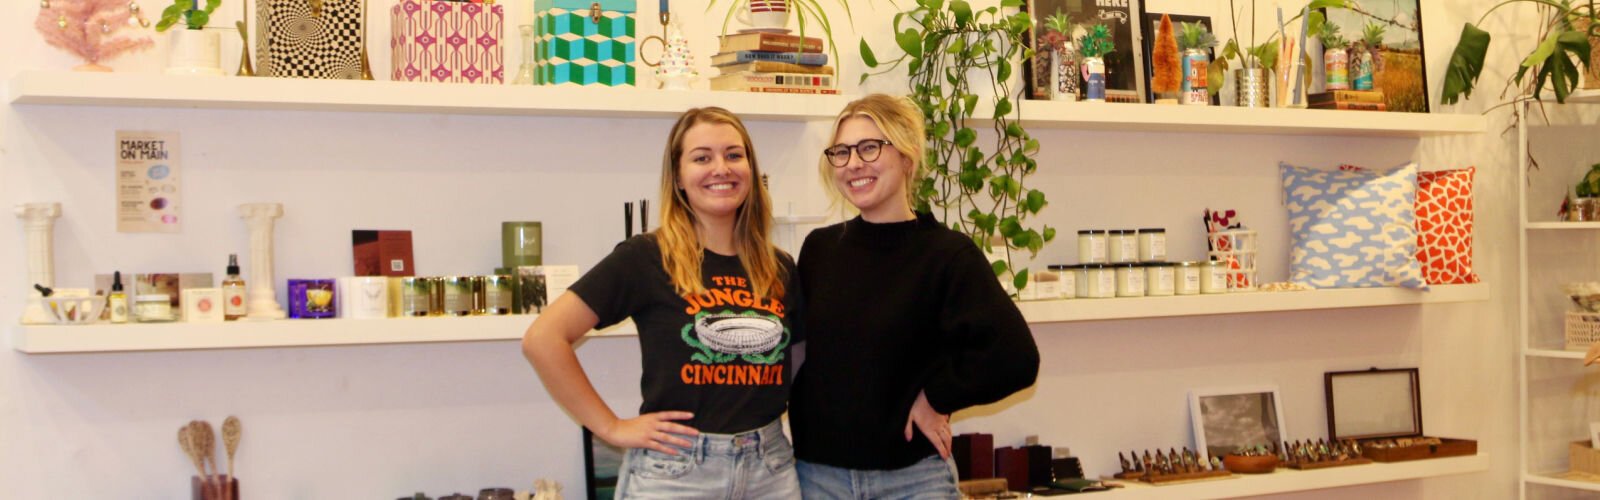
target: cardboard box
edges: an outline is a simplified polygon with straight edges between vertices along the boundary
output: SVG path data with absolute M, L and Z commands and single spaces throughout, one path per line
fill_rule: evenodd
M 1361 444 L 1363 456 L 1379 462 L 1393 462 L 1477 454 L 1476 440 L 1428 437 L 1423 432 L 1420 399 L 1419 371 L 1415 368 L 1382 370 L 1373 368 L 1368 370 L 1325 373 L 1329 436 L 1336 440 L 1355 440 Z
M 404 277 L 415 276 L 412 237 L 410 230 L 352 230 L 352 239 L 354 262 L 354 275 L 359 276 L 399 276 Z

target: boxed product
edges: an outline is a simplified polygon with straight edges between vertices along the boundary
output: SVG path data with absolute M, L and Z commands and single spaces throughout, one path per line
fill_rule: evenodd
M 635 0 L 534 0 L 535 36 L 537 40 L 534 60 L 536 72 L 535 84 L 543 85 L 582 85 L 635 86 L 635 43 L 637 6 Z
M 1417 368 L 1372 370 L 1366 370 L 1325 373 L 1329 434 L 1335 440 L 1357 440 L 1364 456 L 1378 462 L 1392 462 L 1477 454 L 1476 440 L 1432 437 L 1423 433 L 1420 399 L 1419 373 Z
M 459 83 L 504 84 L 504 5 L 436 0 L 400 0 L 391 10 L 391 36 L 392 80 Z

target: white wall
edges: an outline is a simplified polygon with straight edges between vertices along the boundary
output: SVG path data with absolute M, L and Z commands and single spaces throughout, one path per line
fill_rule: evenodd
M 1477 270 L 1494 289 L 1489 303 L 1128 321 L 1035 325 L 1044 363 L 1037 386 L 1003 402 L 958 414 L 958 432 L 991 431 L 1003 445 L 1033 434 L 1084 457 L 1090 473 L 1112 472 L 1116 451 L 1190 444 L 1185 394 L 1193 388 L 1273 383 L 1281 388 L 1290 438 L 1325 436 L 1323 371 L 1421 366 L 1428 433 L 1477 439 L 1493 461 L 1490 473 L 1286 496 L 1308 498 L 1374 495 L 1389 498 L 1503 498 L 1514 495 L 1516 471 L 1515 351 L 1516 207 L 1513 138 L 1496 133 L 1507 123 L 1503 109 L 1492 114 L 1489 135 L 1422 140 L 1042 131 L 1041 171 L 1033 182 L 1051 196 L 1043 220 L 1069 235 L 1078 228 L 1167 227 L 1176 257 L 1200 258 L 1198 215 L 1206 207 L 1238 209 L 1246 223 L 1264 232 L 1264 279 L 1283 279 L 1286 255 L 1276 169 L 1279 160 L 1326 167 L 1343 162 L 1382 166 L 1419 159 L 1427 169 L 1477 165 Z M 246 234 L 233 206 L 252 201 L 284 202 L 286 214 L 278 226 L 278 278 L 347 275 L 350 228 L 413 229 L 422 274 L 484 273 L 498 263 L 498 221 L 544 220 L 547 262 L 592 265 L 620 238 L 618 203 L 653 196 L 667 120 L 218 111 L 8 106 L 0 117 L 0 204 L 59 200 L 65 212 L 57 225 L 57 284 L 87 285 L 95 272 L 221 271 L 227 254 L 246 250 Z M 0 469 L 9 498 L 90 497 L 172 498 L 182 495 L 192 468 L 174 443 L 173 429 L 189 419 L 240 415 L 246 428 L 238 473 L 250 498 L 391 498 L 421 490 L 434 495 L 495 485 L 526 489 L 537 476 L 560 480 L 572 496 L 581 495 L 582 469 L 577 427 L 547 396 L 511 341 L 487 343 L 37 356 L 0 352 Z M 186 226 L 176 235 L 119 234 L 113 229 L 112 140 L 116 130 L 170 130 L 182 133 Z M 827 125 L 750 123 L 780 206 L 817 214 L 827 205 L 812 168 Z M 588 341 L 578 350 L 602 394 L 624 415 L 637 406 L 638 350 L 634 339 Z M 0 76 L 77 64 L 40 41 L 30 27 L 37 4 L 11 1 L 0 8 L 11 29 L 0 32 Z M 1475 19 L 1489 1 L 1425 1 L 1430 90 L 1436 95 L 1461 22 Z M 0 253 L 0 318 L 17 318 L 26 287 L 20 224 Z M 855 6 L 856 26 L 876 47 L 889 47 L 888 9 Z M 161 48 L 111 62 L 120 71 L 157 71 L 165 53 Z M 1475 113 L 1490 106 L 1502 75 L 1488 74 L 1476 101 L 1441 111 Z M 1045 250 L 1040 262 L 1069 262 L 1074 254 L 1070 236 Z M 838 33 L 848 74 L 859 73 L 853 35 Z M 710 32 L 699 5 L 680 7 L 693 32 Z M 1498 39 L 1491 70 L 1508 67 L 1514 55 Z M 714 42 L 705 34 L 693 39 L 703 64 Z M 653 2 L 643 2 L 642 34 L 653 28 Z M 383 75 L 386 44 L 374 44 L 375 71 Z M 216 24 L 231 25 L 239 6 L 227 4 Z M 382 41 L 387 22 L 374 23 L 373 38 Z M 894 89 L 880 80 L 868 88 Z

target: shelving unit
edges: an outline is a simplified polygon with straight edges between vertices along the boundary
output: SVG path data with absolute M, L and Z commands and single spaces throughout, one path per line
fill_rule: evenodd
M 10 82 L 8 103 L 26 105 L 72 105 L 140 107 L 551 116 L 577 116 L 595 118 L 673 118 L 690 107 L 713 105 L 725 107 L 747 120 L 786 121 L 830 120 L 854 95 L 782 95 L 734 92 L 690 91 L 673 92 L 630 88 L 594 88 L 472 85 L 381 81 L 322 80 L 259 78 L 177 78 L 153 74 L 34 71 L 21 73 Z M 1488 121 L 1480 115 L 1360 112 L 1300 109 L 1136 105 L 1029 101 L 1023 109 L 1023 123 L 1029 127 L 1110 131 L 1205 132 L 1209 133 L 1397 137 L 1419 137 L 1483 133 Z M 650 99 L 636 99 L 640 93 L 650 93 Z M 992 109 L 992 105 L 980 104 L 977 110 Z M 129 88 L 145 89 L 130 95 Z
M 264 322 L 125 324 L 19 326 L 13 331 L 12 346 L 18 351 L 30 354 L 324 346 L 518 340 L 536 315 L 445 318 L 405 318 L 362 320 L 287 320 Z M 1034 301 L 1018 303 L 1029 323 L 1040 323 L 1267 312 L 1483 301 L 1489 297 L 1487 284 L 1437 286 L 1428 292 L 1386 288 L 1244 293 L 1190 296 Z M 629 322 L 590 334 L 596 336 L 625 336 L 638 334 Z
M 1231 478 L 1166 486 L 1154 486 L 1138 483 L 1124 483 L 1127 487 L 1100 493 L 1085 494 L 1083 498 L 1129 500 L 1186 498 L 1191 499 L 1228 498 L 1285 493 L 1413 479 L 1427 478 L 1486 471 L 1489 464 L 1488 455 L 1478 454 L 1473 456 L 1455 457 L 1391 463 L 1381 463 L 1303 471 L 1284 469 L 1266 475 L 1237 475 Z

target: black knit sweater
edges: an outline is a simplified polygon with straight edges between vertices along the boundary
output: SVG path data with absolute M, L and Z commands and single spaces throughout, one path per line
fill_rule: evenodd
M 933 409 L 948 414 L 967 407 L 994 402 L 1035 383 L 1040 358 L 1026 321 L 1000 286 L 987 260 L 969 238 L 945 227 L 930 215 L 920 213 L 914 221 L 876 224 L 856 219 L 813 231 L 805 240 L 800 257 L 800 277 L 807 303 L 803 322 L 808 336 L 804 362 L 796 378 L 789 408 L 796 455 L 802 460 L 851 469 L 889 470 L 906 467 L 936 452 L 918 430 L 908 443 L 903 434 L 909 411 L 919 392 L 924 390 Z

